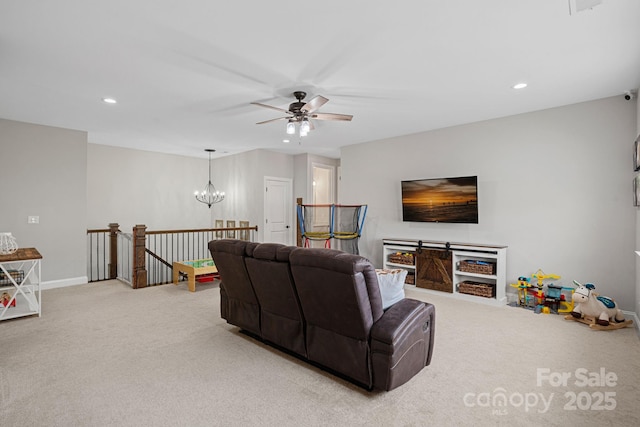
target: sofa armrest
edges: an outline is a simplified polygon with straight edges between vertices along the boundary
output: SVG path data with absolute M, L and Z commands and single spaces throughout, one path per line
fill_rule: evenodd
M 428 311 L 427 307 L 432 305 L 414 299 L 406 298 L 390 307 L 376 323 L 372 326 L 371 335 L 372 342 L 377 341 L 388 346 L 393 346 L 399 344 L 403 337 L 410 329 L 415 328 L 415 323 L 417 319 L 422 319 L 427 323 L 422 325 L 423 329 L 431 329 L 430 323 L 432 319 L 426 315 Z
M 371 348 L 373 365 L 374 387 L 378 389 L 390 390 L 407 381 L 424 367 L 430 364 L 433 349 L 435 324 L 435 307 L 431 304 L 412 299 L 406 298 L 391 306 L 373 326 L 371 330 Z

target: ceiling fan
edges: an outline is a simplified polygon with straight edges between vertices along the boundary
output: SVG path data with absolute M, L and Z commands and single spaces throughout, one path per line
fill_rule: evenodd
M 279 111 L 288 114 L 286 116 L 259 122 L 256 124 L 263 124 L 283 120 L 287 120 L 287 124 L 286 128 L 287 134 L 295 134 L 296 123 L 299 123 L 299 128 L 300 136 L 306 136 L 310 130 L 315 129 L 310 119 L 319 120 L 348 121 L 352 120 L 352 115 L 329 113 L 323 113 L 315 112 L 330 100 L 319 95 L 312 98 L 307 102 L 303 101 L 307 94 L 302 91 L 295 91 L 292 95 L 298 100 L 290 104 L 288 110 L 273 106 L 256 102 L 252 102 L 251 104 Z

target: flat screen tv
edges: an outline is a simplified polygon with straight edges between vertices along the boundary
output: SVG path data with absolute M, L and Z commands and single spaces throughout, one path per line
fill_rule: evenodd
M 478 224 L 478 209 L 477 176 L 429 179 L 402 181 L 402 205 L 403 221 L 408 222 L 472 223 Z

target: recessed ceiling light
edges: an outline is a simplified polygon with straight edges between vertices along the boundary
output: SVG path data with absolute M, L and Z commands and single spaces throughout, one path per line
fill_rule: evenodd
M 514 85 L 513 84 L 513 89 L 523 89 L 527 87 L 527 83 L 518 83 Z
M 109 104 L 115 104 L 118 102 L 115 99 L 106 97 L 108 98 L 102 98 L 102 101 Z
M 288 139 L 283 139 L 283 143 L 288 143 L 291 141 Z

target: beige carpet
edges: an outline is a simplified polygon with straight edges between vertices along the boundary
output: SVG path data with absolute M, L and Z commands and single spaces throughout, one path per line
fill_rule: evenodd
M 409 290 L 408 295 L 433 302 L 437 309 L 436 344 L 432 364 L 405 385 L 391 392 L 367 392 L 338 378 L 255 341 L 220 319 L 218 282 L 198 286 L 196 294 L 188 292 L 185 284 L 134 290 L 116 281 L 43 291 L 43 316 L 0 322 L 0 426 L 309 426 L 330 425 L 409 426 L 428 425 L 441 426 L 516 425 L 640 426 L 640 342 L 633 328 L 601 333 L 554 315 L 540 315 L 518 308 L 497 308 Z M 582 387 L 584 376 L 591 381 Z M 563 384 L 562 373 L 570 376 Z

